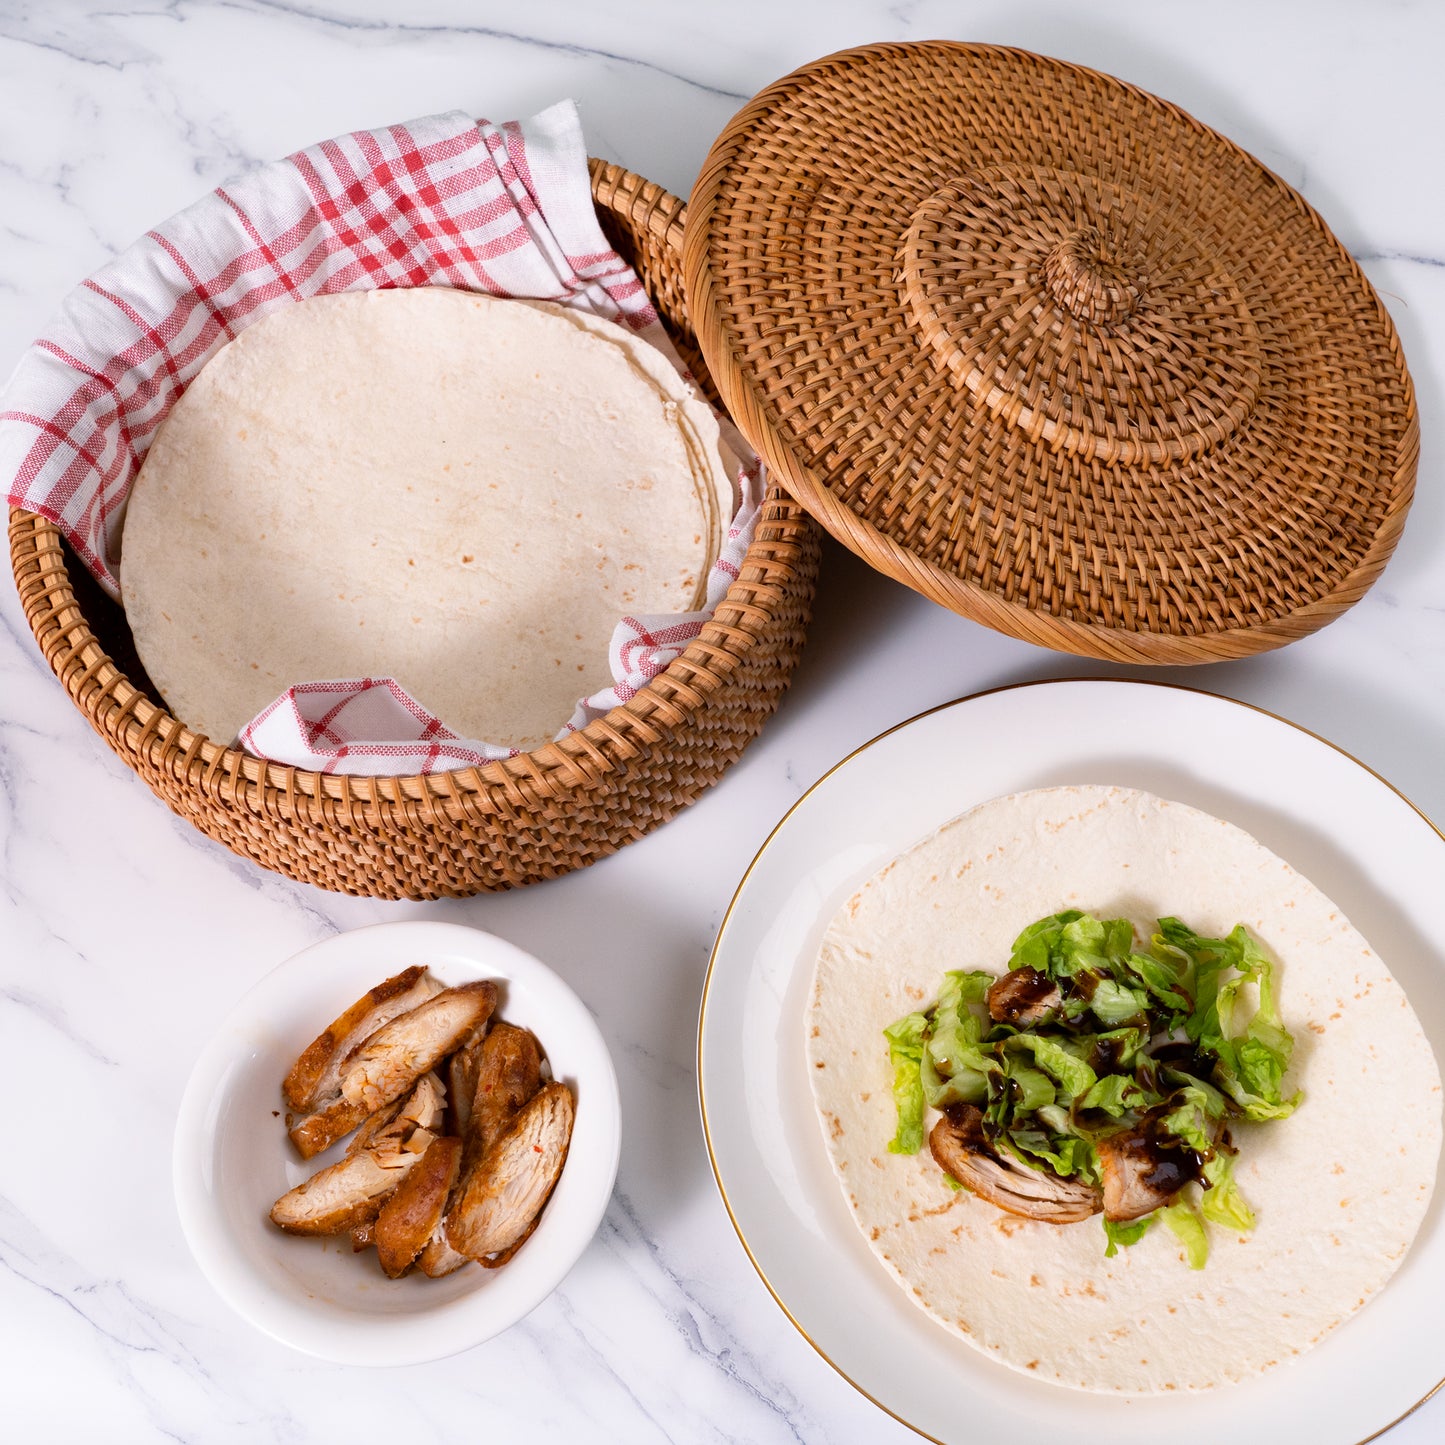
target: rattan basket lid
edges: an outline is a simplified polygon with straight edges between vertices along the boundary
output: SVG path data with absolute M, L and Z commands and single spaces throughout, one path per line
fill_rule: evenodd
M 959 612 L 1018 637 L 1071 652 L 1133 662 L 1186 663 L 1249 655 L 1307 635 L 1360 598 L 1394 550 L 1413 491 L 1419 432 L 1411 384 L 1393 325 L 1362 272 L 1307 202 L 1248 154 L 1170 104 L 1096 71 L 1015 50 L 937 42 L 872 46 L 814 62 L 760 93 L 715 142 L 690 203 L 684 260 L 691 318 L 731 412 L 792 493 L 838 538 L 876 567 Z

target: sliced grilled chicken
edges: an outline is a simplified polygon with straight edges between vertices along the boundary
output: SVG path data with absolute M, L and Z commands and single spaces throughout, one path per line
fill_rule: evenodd
M 477 1070 L 472 1103 L 464 1136 L 460 1173 L 447 1204 L 448 1211 L 459 1204 L 465 1181 L 491 1144 L 503 1135 L 521 1108 L 541 1088 L 541 1056 L 535 1037 L 527 1030 L 501 1021 L 493 1027 L 476 1053 Z M 451 1247 L 445 1235 L 445 1218 L 439 1220 L 418 1262 L 422 1271 L 432 1277 L 442 1277 L 467 1263 L 467 1257 Z
M 480 1069 L 482 1047 L 488 1034 L 489 1019 L 464 1040 L 449 1061 L 447 1082 L 452 1112 L 451 1131 L 457 1138 L 462 1138 L 468 1129 L 472 1105 Z
M 1058 985 L 1044 973 L 1029 966 L 1023 966 L 1005 973 L 990 986 L 985 997 L 992 1020 L 1025 1028 L 1038 1025 L 1055 1013 L 1062 1006 L 1062 994 Z
M 417 1084 L 412 1093 L 375 1134 L 369 1146 L 351 1151 L 338 1163 L 328 1166 L 277 1200 L 271 1212 L 272 1221 L 288 1232 L 317 1235 L 348 1233 L 376 1218 L 386 1197 L 397 1187 L 430 1146 L 440 1122 L 445 1099 L 444 1090 L 434 1074 L 427 1074 Z
M 432 1278 L 440 1278 L 453 1272 L 469 1262 L 468 1258 L 451 1247 L 445 1236 L 445 1214 L 418 1257 L 417 1264 L 423 1273 Z
M 1203 1161 L 1197 1153 L 1172 1141 L 1161 1141 L 1148 1116 L 1136 1127 L 1095 1141 L 1102 1177 L 1104 1218 L 1119 1223 L 1136 1219 L 1172 1202 L 1183 1185 L 1200 1177 Z
M 375 1220 L 370 1220 L 353 1227 L 351 1231 L 351 1245 L 353 1253 L 362 1252 L 374 1244 Z
M 535 1036 L 526 1029 L 502 1021 L 491 1031 L 480 1050 L 479 1069 L 472 1102 L 471 1128 L 463 1137 L 466 1148 L 463 1170 L 469 1170 L 508 1129 L 522 1107 L 537 1093 L 541 1086 L 541 1055 Z
M 421 1004 L 440 988 L 422 966 L 412 967 L 376 986 L 341 1014 L 302 1052 L 283 1083 L 283 1093 L 288 1106 L 297 1111 L 314 1112 L 338 1093 L 342 1066 L 347 1054 L 368 1036 L 399 1015 Z
M 970 1104 L 950 1105 L 929 1134 L 929 1148 L 937 1163 L 959 1183 L 1009 1214 L 1056 1224 L 1075 1222 L 1089 1218 L 1103 1207 L 1099 1190 L 1085 1182 L 1060 1177 L 1048 1169 L 1031 1169 L 993 1151 L 982 1129 L 982 1112 Z
M 341 1098 L 373 1112 L 405 1092 L 420 1077 L 449 1053 L 493 1012 L 497 995 L 496 985 L 488 980 L 447 989 L 377 1030 L 351 1054 L 341 1077 Z
M 441 992 L 443 987 L 422 968 L 413 968 L 377 987 L 350 1009 L 307 1049 L 282 1087 L 289 1101 L 293 1095 L 293 1080 L 314 1050 L 319 1052 L 326 1039 L 355 1016 L 357 1020 L 319 1071 L 311 1070 L 311 1085 L 307 1092 L 313 1112 L 295 1121 L 288 1116 L 289 1136 L 303 1159 L 310 1159 L 362 1125 L 375 1110 L 366 1100 L 347 1099 L 340 1092 L 340 1076 L 358 1050 L 373 1034 Z M 362 1006 L 384 994 L 369 1010 Z
M 490 1269 L 500 1268 L 509 1262 L 527 1241 L 538 1226 L 541 1216 L 540 1210 L 519 1238 L 501 1252 L 485 1257 L 479 1262 L 483 1268 Z
M 432 1071 L 422 1076 L 396 1112 L 373 1134 L 371 1147 L 377 1149 L 398 1148 L 415 1153 L 423 1153 L 440 1131 L 443 1121 L 446 1102 L 446 1091 L 439 1077 Z
M 477 1068 L 472 1105 L 468 1115 L 460 1173 L 447 1204 L 448 1210 L 459 1204 L 464 1183 L 489 1144 L 502 1135 L 520 1109 L 540 1088 L 540 1051 L 531 1032 L 504 1022 L 496 1024 L 475 1054 Z M 445 1216 L 437 1224 L 417 1263 L 429 1277 L 441 1277 L 465 1265 L 469 1259 L 451 1246 L 445 1235 Z
M 339 1098 L 325 1109 L 294 1124 L 288 1132 L 303 1158 L 309 1158 L 322 1151 L 353 1130 L 358 1131 L 346 1149 L 348 1154 L 371 1147 L 384 1130 L 389 1127 L 403 1108 L 403 1100 L 398 1099 L 374 1112 L 369 1112 L 365 1105 Z M 438 1093 L 437 1097 L 445 1101 L 445 1090 L 433 1073 L 428 1076 Z M 440 1132 L 441 1119 L 439 1114 L 429 1126 L 433 1134 Z
M 374 1238 L 381 1267 L 390 1278 L 398 1278 L 407 1271 L 428 1242 L 442 1219 L 446 1204 L 459 1172 L 462 1152 L 461 1140 L 454 1137 L 438 1137 L 433 1140 L 418 1166 L 411 1170 L 382 1206 L 374 1227 Z
M 574 1119 L 574 1102 L 570 1091 L 563 1083 L 547 1083 L 520 1111 L 506 1132 L 489 1147 L 467 1177 L 458 1203 L 447 1211 L 444 1227 L 446 1240 L 456 1251 L 476 1261 L 508 1249 L 522 1239 L 546 1203 L 565 1162 Z
M 319 1111 L 292 1122 L 288 1131 L 289 1136 L 303 1159 L 308 1159 L 325 1150 L 364 1123 L 372 1112 L 363 1105 L 353 1103 L 338 1096 Z
M 325 1168 L 277 1200 L 270 1213 L 272 1221 L 287 1232 L 311 1235 L 344 1234 L 375 1218 L 384 1200 L 414 1165 L 420 1156 L 396 1152 L 380 1157 L 372 1151 L 361 1151 Z
M 405 1106 L 412 1102 L 409 1097 L 402 1099 L 398 1099 L 367 1117 L 357 1130 L 346 1149 L 347 1155 L 356 1152 L 360 1149 L 373 1147 L 381 1136 L 394 1122 Z

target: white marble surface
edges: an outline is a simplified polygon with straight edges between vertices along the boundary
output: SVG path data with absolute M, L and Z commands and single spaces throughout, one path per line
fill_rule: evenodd
M 256 870 L 172 818 L 91 734 L 40 661 L 10 587 L 0 588 L 0 1056 L 26 1085 L 0 1166 L 0 1436 L 17 1440 L 293 1440 L 351 1438 L 457 1439 L 485 1429 L 501 1439 L 884 1442 L 915 1438 L 848 1387 L 793 1330 L 749 1267 L 712 1185 L 696 1113 L 693 1033 L 709 945 L 736 880 L 777 816 L 834 760 L 880 730 L 939 701 L 1011 680 L 1106 671 L 1003 639 L 948 614 L 829 548 L 810 647 L 780 715 L 723 784 L 667 828 L 592 870 L 530 891 L 433 906 L 339 899 Z M 1382 772 L 1436 819 L 1445 819 L 1445 534 L 1439 382 L 1445 338 L 1445 193 L 1436 183 L 1445 12 L 1426 3 L 1034 3 L 638 4 L 286 3 L 282 0 L 121 0 L 108 4 L 0 2 L 0 372 L 9 368 L 67 288 L 147 227 L 254 162 L 337 132 L 456 106 L 503 119 L 575 95 L 594 149 L 685 194 L 714 136 L 745 97 L 805 59 L 870 39 L 946 36 L 1014 43 L 1100 67 L 1169 97 L 1257 153 L 1320 208 L 1384 294 L 1401 331 L 1418 389 L 1424 439 L 1419 496 L 1402 543 L 1381 584 L 1345 619 L 1279 655 L 1167 676 L 1264 705 L 1329 737 Z M 626 1133 L 618 1188 L 600 1235 L 556 1296 L 505 1337 L 450 1361 L 376 1375 L 314 1364 L 248 1329 L 211 1292 L 188 1257 L 170 1201 L 170 1136 L 177 1098 L 201 1041 L 232 1002 L 277 961 L 332 930 L 412 915 L 457 919 L 497 932 L 550 961 L 580 990 L 611 1040 L 621 1079 Z M 1445 1437 L 1445 1396 L 1395 1428 L 1392 1443 L 1418 1445 Z

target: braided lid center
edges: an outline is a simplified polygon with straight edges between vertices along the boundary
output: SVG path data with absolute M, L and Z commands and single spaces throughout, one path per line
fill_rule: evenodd
M 954 374 L 989 410 L 1037 440 L 1110 464 L 1145 465 L 1198 456 L 1234 432 L 1253 410 L 1263 370 L 1260 335 L 1237 285 L 1209 246 L 1208 228 L 1171 205 L 1096 177 L 1039 167 L 1002 166 L 950 181 L 916 206 L 901 249 L 902 279 L 909 307 L 924 337 Z
M 1100 323 L 1122 322 L 1137 308 L 1142 294 L 1142 258 L 1121 258 L 1118 239 L 1104 236 L 1096 226 L 1090 226 L 1064 237 L 1044 256 L 1043 277 L 1055 301 L 1079 320 Z

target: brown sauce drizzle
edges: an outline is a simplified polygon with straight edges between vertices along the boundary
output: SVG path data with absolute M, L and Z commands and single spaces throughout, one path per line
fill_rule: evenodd
M 1090 1068 L 1100 1077 L 1115 1072 L 1124 1052 L 1125 1040 L 1117 1038 L 1099 1038 L 1092 1047 L 1088 1061 Z
M 1203 1168 L 1213 1153 L 1202 1154 L 1190 1148 L 1163 1129 L 1163 1121 L 1173 1107 L 1169 1100 L 1146 1111 L 1135 1126 L 1115 1141 L 1115 1145 L 1140 1167 L 1143 1183 L 1154 1193 L 1171 1198 L 1188 1183 L 1202 1178 Z
M 1211 1079 L 1215 1066 L 1215 1060 L 1187 1041 L 1165 1042 L 1151 1049 L 1150 1056 L 1157 1066 L 1173 1068 L 1205 1081 Z

